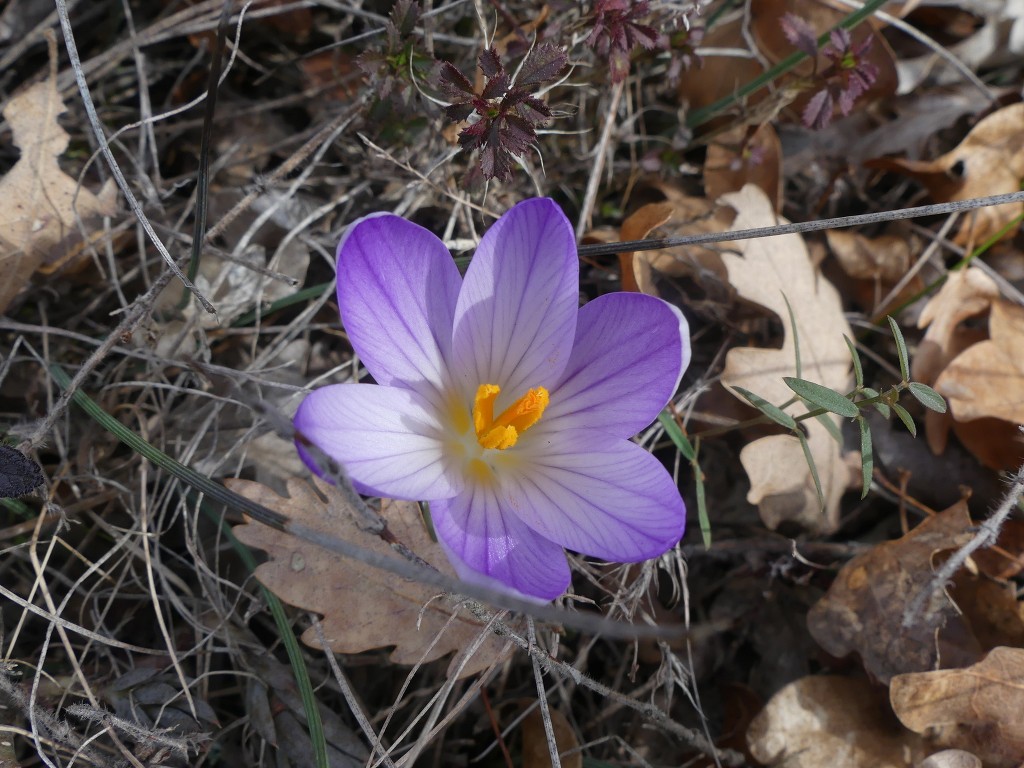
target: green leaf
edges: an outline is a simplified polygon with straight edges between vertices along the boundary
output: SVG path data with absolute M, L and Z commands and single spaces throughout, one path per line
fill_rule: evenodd
M 797 430 L 797 423 L 794 418 L 769 402 L 757 395 L 741 387 L 736 386 L 732 387 L 756 408 L 773 421 L 788 429 Z
M 840 429 L 837 423 L 832 419 L 830 414 L 819 414 L 816 418 L 819 423 L 823 426 L 840 446 L 844 445 L 843 437 Z
M 947 410 L 947 405 L 945 400 L 940 394 L 930 387 L 922 383 L 916 382 L 911 382 L 908 387 L 911 394 L 917 400 L 925 407 L 933 411 L 944 414 Z
M 916 437 L 917 432 L 915 424 L 911 416 L 904 407 L 895 403 L 891 406 L 897 416 L 903 423 L 911 434 Z
M 897 323 L 891 316 L 886 316 L 897 347 L 897 352 L 903 382 L 909 382 L 909 370 L 908 353 L 906 343 L 902 333 Z
M 883 402 L 879 401 L 871 404 L 884 418 L 889 419 L 891 416 L 891 411 L 889 405 Z M 872 388 L 864 387 L 862 390 L 865 395 L 869 398 L 873 398 L 878 397 L 880 393 Z
M 866 419 L 863 416 L 857 419 L 860 429 L 861 455 L 862 481 L 862 490 L 861 499 L 865 498 L 869 492 L 873 473 L 873 461 L 872 440 L 869 426 Z
M 706 503 L 706 495 L 704 481 L 704 473 L 697 462 L 693 464 L 696 487 L 696 496 L 697 500 L 699 524 L 705 549 L 710 549 L 712 542 L 711 528 Z
M 783 380 L 789 388 L 802 398 L 814 405 L 847 418 L 856 418 L 859 414 L 859 408 L 847 398 L 831 389 L 822 385 L 802 379 L 791 377 L 783 377 Z
M 795 316 L 787 296 L 783 292 L 783 298 L 786 304 L 787 310 L 789 316 L 791 333 L 793 338 L 795 361 L 795 371 L 797 379 L 802 376 L 802 366 L 799 339 Z
M 863 388 L 864 385 L 863 370 L 859 354 L 852 340 L 844 334 L 844 340 L 848 347 L 850 354 L 855 376 L 855 383 L 858 388 Z
M 682 431 L 673 417 L 666 409 L 658 414 L 658 419 L 670 439 L 680 452 L 690 463 L 694 463 L 696 459 L 696 452 L 686 436 Z
M 817 494 L 820 507 L 824 509 L 825 504 L 824 497 L 817 468 L 810 450 L 808 442 L 806 438 L 802 432 L 798 432 L 796 436 L 800 439 L 801 446 L 813 480 Z

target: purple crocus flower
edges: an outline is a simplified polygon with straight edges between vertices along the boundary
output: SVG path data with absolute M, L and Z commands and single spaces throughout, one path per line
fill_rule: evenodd
M 578 307 L 579 269 L 572 227 L 550 199 L 531 199 L 514 206 L 485 233 L 463 280 L 443 243 L 426 229 L 391 214 L 368 215 L 349 226 L 338 248 L 337 287 L 341 316 L 353 348 L 378 384 L 345 383 L 323 387 L 306 396 L 294 419 L 300 435 L 345 467 L 358 491 L 370 495 L 429 502 L 436 534 L 462 579 L 546 601 L 564 593 L 571 575 L 563 547 L 611 562 L 636 562 L 661 555 L 678 541 L 684 530 L 685 508 L 673 479 L 656 458 L 628 439 L 650 423 L 673 395 L 690 358 L 688 327 L 680 311 L 657 297 L 615 292 Z M 317 465 L 300 443 L 299 452 L 315 472 Z

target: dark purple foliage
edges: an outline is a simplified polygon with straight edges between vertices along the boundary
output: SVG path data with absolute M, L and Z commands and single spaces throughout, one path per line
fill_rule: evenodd
M 599 56 L 608 59 L 610 76 L 613 82 L 622 82 L 629 73 L 631 52 L 638 46 L 650 50 L 659 45 L 659 35 L 655 29 L 638 21 L 649 14 L 649 0 L 595 0 L 592 9 L 592 30 L 586 41 L 587 45 L 592 47 Z
M 383 49 L 368 49 L 356 58 L 356 64 L 367 77 L 368 83 L 375 93 L 376 101 L 372 110 L 379 118 L 391 108 L 407 105 L 410 97 L 414 90 L 410 88 L 412 74 L 426 78 L 433 61 L 416 49 L 417 38 L 415 28 L 422 12 L 417 0 L 397 0 L 385 25 L 386 43 Z
M 669 86 L 674 88 L 678 85 L 683 71 L 703 66 L 703 62 L 698 50 L 703 40 L 705 29 L 700 26 L 692 26 L 679 29 L 664 36 L 661 46 L 669 51 L 671 56 L 666 75 L 666 80 Z
M 812 129 L 822 129 L 830 124 L 836 106 L 844 117 L 851 112 L 857 99 L 868 91 L 879 75 L 878 67 L 867 60 L 866 56 L 872 44 L 873 36 L 869 34 L 861 42 L 854 45 L 849 30 L 838 28 L 831 31 L 828 42 L 819 52 L 830 64 L 823 70 L 818 70 L 818 48 L 817 37 L 808 22 L 795 14 L 788 13 L 779 21 L 785 36 L 795 47 L 815 59 L 815 71 L 811 78 L 819 87 L 805 107 L 801 117 L 803 124 Z
M 514 82 L 493 48 L 484 51 L 479 57 L 479 67 L 486 80 L 479 94 L 467 77 L 450 62 L 442 63 L 439 75 L 439 84 L 454 100 L 445 110 L 449 119 L 460 123 L 475 114 L 478 119 L 459 133 L 459 144 L 464 150 L 480 150 L 478 172 L 486 179 L 497 178 L 504 181 L 511 179 L 515 158 L 522 156 L 536 139 L 536 129 L 552 116 L 546 104 L 531 94 L 526 88 L 555 79 L 564 71 L 568 63 L 565 53 L 554 45 L 540 44 L 533 48 L 520 67 L 518 79 Z
M 810 57 L 816 57 L 818 50 L 817 35 L 807 21 L 801 17 L 791 12 L 784 14 L 780 20 L 780 25 L 787 40 L 799 50 Z

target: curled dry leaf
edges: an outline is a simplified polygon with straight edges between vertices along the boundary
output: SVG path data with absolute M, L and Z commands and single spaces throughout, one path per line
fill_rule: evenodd
M 841 766 L 845 768 L 906 768 L 924 756 L 922 740 L 913 733 L 900 728 L 885 705 L 884 694 L 865 680 L 833 676 L 803 677 L 780 690 L 752 722 L 747 734 L 751 754 L 762 764 L 780 768 L 821 768 L 825 766 Z
M 1000 299 L 992 304 L 989 319 L 989 339 L 972 345 L 954 358 L 935 382 L 935 388 L 948 399 L 954 418 L 962 422 L 989 416 L 1018 424 L 1024 423 L 1024 399 L 1020 396 L 1024 388 L 1024 308 Z
M 485 628 L 463 612 L 452 622 L 450 609 L 438 598 L 436 589 L 341 556 L 255 522 L 234 527 L 235 535 L 245 544 L 267 552 L 271 560 L 257 567 L 256 576 L 264 585 L 288 604 L 324 615 L 321 625 L 332 651 L 354 653 L 394 645 L 390 661 L 406 665 L 432 661 L 455 651 L 465 651 Z M 288 482 L 288 497 L 281 497 L 263 485 L 245 480 L 227 480 L 230 489 L 313 529 L 380 553 L 394 555 L 392 549 L 378 536 L 364 530 L 341 493 L 322 481 L 314 480 L 315 487 L 294 478 Z M 430 540 L 415 502 L 388 501 L 381 513 L 392 535 L 422 559 L 449 575 L 454 575 L 439 545 Z M 460 670 L 461 652 L 449 664 L 449 674 L 472 675 L 507 657 L 510 647 L 491 634 Z M 302 641 L 313 648 L 321 647 L 314 627 L 303 632 Z
M 670 237 L 725 230 L 734 217 L 732 209 L 727 206 L 716 205 L 707 199 L 689 196 L 664 184 L 659 189 L 667 198 L 664 202 L 652 203 L 641 207 L 623 222 L 620 233 L 621 240 L 636 240 L 651 237 Z M 721 249 L 730 247 L 730 243 L 718 243 L 711 247 L 692 245 L 638 253 L 628 252 L 619 255 L 624 290 L 635 290 L 652 295 L 658 294 L 655 284 L 655 272 L 675 277 L 690 276 L 707 289 L 713 284 L 720 285 L 726 283 L 726 271 L 721 258 Z
M 5 278 L 0 286 L 0 312 L 4 311 L 35 272 L 47 264 L 52 272 L 81 252 L 83 230 L 92 239 L 97 217 L 113 215 L 116 211 L 116 188 L 110 180 L 96 196 L 61 169 L 57 158 L 67 149 L 69 137 L 57 120 L 66 109 L 51 78 L 12 97 L 3 113 L 13 133 L 13 142 L 21 151 L 21 157 L 0 181 L 0 197 L 4 202 L 0 212 L 0 272 Z
M 864 280 L 875 280 L 885 283 L 895 283 L 906 274 L 911 262 L 911 250 L 912 240 L 906 235 L 887 234 L 871 238 L 850 230 L 825 230 L 829 247 L 844 271 L 851 277 Z
M 889 158 L 881 158 L 865 163 L 870 167 L 883 168 L 910 176 L 921 183 L 935 202 L 949 202 L 1019 191 L 1024 174 L 1024 103 L 1018 103 L 996 111 L 977 124 L 956 148 L 932 161 L 918 161 Z M 955 239 L 960 244 L 982 241 L 996 233 L 1024 211 L 1024 202 L 982 208 L 967 215 Z M 1004 235 L 1011 238 L 1019 227 L 1014 227 Z
M 926 520 L 900 539 L 881 543 L 843 566 L 826 595 L 809 611 L 807 621 L 811 636 L 830 654 L 839 658 L 857 652 L 866 669 L 881 682 L 887 682 L 895 675 L 971 663 L 980 656 L 980 651 L 955 605 L 942 589 L 934 591 L 910 626 L 903 627 L 904 615 L 921 590 L 932 588 L 933 556 L 938 552 L 959 547 L 971 539 L 972 525 L 965 502 L 961 501 L 939 514 Z
M 850 230 L 825 230 L 829 248 L 842 269 L 853 280 L 847 287 L 855 301 L 874 315 L 879 303 L 908 271 L 919 249 L 919 238 L 907 231 L 888 233 L 872 238 Z M 925 286 L 924 280 L 916 274 L 899 293 L 886 302 L 886 306 L 897 305 L 917 295 Z
M 960 325 L 967 318 L 987 312 L 993 301 L 998 300 L 999 290 L 994 280 L 977 267 L 950 272 L 946 281 L 937 294 L 929 300 L 922 310 L 917 327 L 927 329 L 924 336 L 915 353 L 912 368 L 913 379 L 933 386 L 942 371 L 963 350 L 980 340 L 976 333 L 970 333 Z
M 814 267 L 801 236 L 792 234 L 735 243 L 738 254 L 727 253 L 722 256 L 732 285 L 742 297 L 775 312 L 786 331 L 782 349 L 734 348 L 728 352 L 721 380 L 729 389 L 739 386 L 779 405 L 793 396 L 781 377 L 795 375 L 795 345 L 786 300 L 795 317 L 802 364 L 801 377 L 843 393 L 850 385 L 850 358 L 843 337 L 852 335 L 837 291 Z M 763 437 L 743 447 L 740 457 L 752 485 L 747 500 L 758 505 L 761 518 L 770 529 L 790 520 L 812 531 L 831 532 L 838 526 L 838 502 L 848 483 L 849 472 L 841 457 L 840 447 L 820 422 L 813 418 L 803 423 L 807 430 L 807 439 L 822 487 L 824 508 L 820 501 L 798 437 L 788 434 Z M 775 216 L 769 200 L 760 189 L 749 184 L 742 191 L 722 197 L 737 213 L 732 229 L 772 226 L 783 222 Z M 793 413 L 807 412 L 801 405 L 788 409 Z M 840 418 L 830 413 L 825 416 L 838 425 Z
M 967 668 L 898 675 L 891 681 L 890 696 L 892 708 L 905 726 L 928 737 L 939 745 L 965 750 L 978 756 L 985 765 L 994 768 L 1016 768 L 1024 762 L 1024 671 L 1024 649 L 1000 647 L 993 650 L 981 661 Z
M 929 445 L 937 455 L 945 450 L 950 426 L 961 441 L 983 464 L 998 469 L 1014 469 L 1024 455 L 1024 447 L 1015 425 L 1024 423 L 1024 402 L 1018 395 L 1024 385 L 1024 310 L 1000 298 L 996 283 L 977 267 L 951 273 L 945 285 L 926 305 L 918 323 L 927 330 L 914 359 L 913 374 L 916 379 L 931 385 L 950 402 L 949 414 L 927 414 L 926 424 Z M 989 312 L 988 333 L 979 327 L 963 327 L 964 320 Z

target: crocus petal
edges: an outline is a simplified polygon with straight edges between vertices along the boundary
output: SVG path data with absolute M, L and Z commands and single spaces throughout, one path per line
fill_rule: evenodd
M 362 492 L 411 500 L 452 497 L 461 490 L 461 477 L 449 468 L 443 454 L 435 411 L 421 396 L 410 390 L 366 384 L 338 384 L 317 389 L 303 400 L 294 418 L 295 427 L 306 439 L 344 467 Z M 300 443 L 300 454 L 314 472 L 321 473 L 315 461 Z
M 674 393 L 691 357 L 687 321 L 676 307 L 658 298 L 634 293 L 614 293 L 599 297 L 580 308 L 575 340 L 569 362 L 558 384 L 550 393 L 550 403 L 537 429 L 560 431 L 570 428 L 595 428 L 623 438 L 632 436 L 652 422 Z
M 456 308 L 453 348 L 454 371 L 463 393 L 470 396 L 483 383 L 498 384 L 502 389 L 499 410 L 534 386 L 552 387 L 568 361 L 575 333 L 578 302 L 578 264 L 572 228 L 565 216 L 551 199 L 531 199 L 514 206 L 485 233 L 468 269 Z
M 352 344 L 367 369 L 379 384 L 413 389 L 430 398 L 444 387 L 451 350 L 453 319 L 461 278 L 450 254 L 439 239 L 426 229 L 391 214 L 376 214 L 359 220 L 349 227 L 338 248 L 337 293 L 343 322 Z
M 453 498 L 430 502 L 431 517 L 437 534 L 459 576 L 465 580 L 548 602 L 564 593 L 572 578 L 563 548 L 544 538 L 526 526 L 515 516 L 503 511 L 492 488 L 467 485 L 466 491 Z
M 523 438 L 521 465 L 502 474 L 503 503 L 527 525 L 545 538 L 580 553 L 615 562 L 635 562 L 660 555 L 681 539 L 685 525 L 685 508 L 674 480 L 657 459 L 634 443 L 592 430 L 567 430 L 540 438 Z

